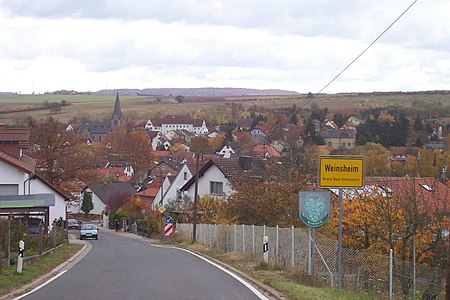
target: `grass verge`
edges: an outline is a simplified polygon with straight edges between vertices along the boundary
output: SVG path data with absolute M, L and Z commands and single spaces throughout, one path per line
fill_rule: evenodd
M 48 273 L 71 257 L 80 250 L 84 246 L 81 244 L 65 244 L 37 261 L 23 266 L 22 274 L 17 273 L 17 266 L 3 266 L 0 270 L 0 296 L 3 296 L 23 286 Z
M 267 264 L 260 260 L 262 259 L 254 255 L 246 255 L 238 253 L 224 253 L 219 250 L 207 248 L 199 244 L 186 244 L 184 243 L 180 246 L 196 251 L 234 268 L 263 283 L 277 291 L 287 299 L 298 300 L 321 300 L 328 299 L 363 300 L 376 299 L 376 297 L 365 292 L 357 292 L 333 289 L 329 287 L 314 287 L 310 284 L 311 280 L 307 275 L 301 274 L 297 271 L 281 267 L 271 263 Z

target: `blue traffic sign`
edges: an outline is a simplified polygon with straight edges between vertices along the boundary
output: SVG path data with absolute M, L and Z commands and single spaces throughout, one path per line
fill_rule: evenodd
M 173 222 L 173 220 L 171 216 L 167 216 L 166 219 L 165 218 L 167 224 L 169 224 Z

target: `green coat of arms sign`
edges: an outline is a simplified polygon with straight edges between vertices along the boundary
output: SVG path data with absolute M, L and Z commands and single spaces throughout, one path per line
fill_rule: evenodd
M 330 216 L 330 191 L 299 191 L 299 215 L 302 221 L 307 225 L 314 228 L 319 227 L 326 223 Z

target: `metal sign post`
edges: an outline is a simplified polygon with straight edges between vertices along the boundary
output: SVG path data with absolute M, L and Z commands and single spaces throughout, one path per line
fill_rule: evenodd
M 315 228 L 322 226 L 327 222 L 330 216 L 331 202 L 331 192 L 326 190 L 322 191 L 301 191 L 298 193 L 299 203 L 299 214 L 300 218 L 309 228 L 308 251 L 308 274 L 311 275 L 314 273 L 314 259 L 315 237 Z
M 330 155 L 326 156 L 319 156 L 318 179 L 318 185 L 322 188 L 339 188 L 339 206 L 338 241 L 338 289 L 342 289 L 342 233 L 343 211 L 343 188 L 360 188 L 364 186 L 365 172 L 365 156 L 345 156 Z
M 338 234 L 338 289 L 342 289 L 342 232 L 343 212 L 343 193 L 342 188 L 339 188 L 339 213 Z
M 164 230 L 164 235 L 167 236 L 172 236 L 173 232 L 173 220 L 171 216 L 167 216 L 165 220 L 166 222 Z

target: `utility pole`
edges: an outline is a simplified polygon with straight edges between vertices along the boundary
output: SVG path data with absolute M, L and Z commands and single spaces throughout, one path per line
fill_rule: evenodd
M 196 240 L 196 235 L 197 215 L 197 210 L 198 190 L 198 182 L 199 162 L 199 152 L 196 152 L 196 163 L 195 182 L 194 196 L 193 211 L 193 242 L 197 241 Z

